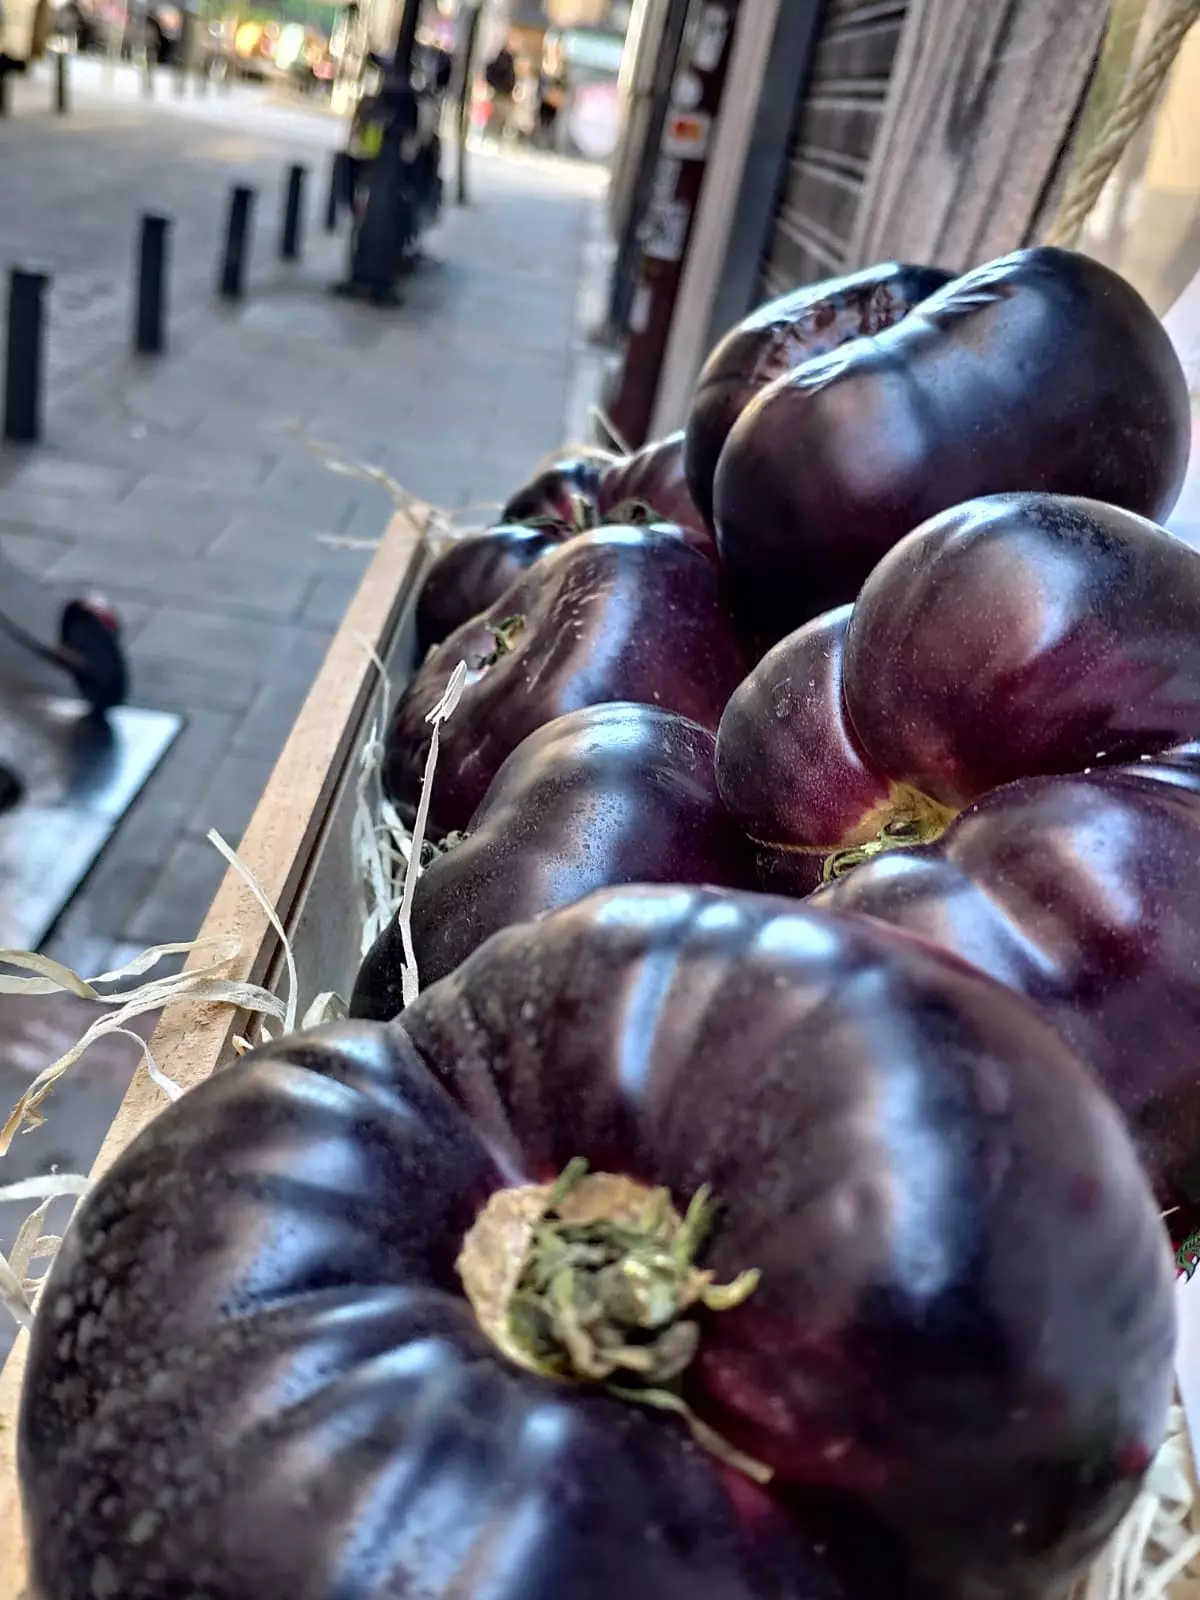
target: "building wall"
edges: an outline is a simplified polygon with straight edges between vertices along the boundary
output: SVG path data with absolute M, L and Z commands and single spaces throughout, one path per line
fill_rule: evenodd
M 552 25 L 560 27 L 601 26 L 608 20 L 609 0 L 546 0 L 546 11 Z

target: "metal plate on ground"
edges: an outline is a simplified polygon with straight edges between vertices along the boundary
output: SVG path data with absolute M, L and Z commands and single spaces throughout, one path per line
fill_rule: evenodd
M 0 705 L 0 760 L 17 771 L 26 789 L 16 808 L 0 816 L 0 946 L 36 950 L 180 730 L 182 719 L 177 714 L 121 707 L 101 719 L 89 715 L 83 702 L 55 697 L 38 697 Z

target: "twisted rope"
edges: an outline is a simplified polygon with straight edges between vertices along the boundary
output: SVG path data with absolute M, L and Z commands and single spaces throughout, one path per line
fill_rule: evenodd
M 1085 221 L 1121 157 L 1148 114 L 1191 26 L 1200 18 L 1200 0 L 1172 0 L 1131 76 L 1127 80 L 1098 140 L 1070 182 L 1045 241 L 1049 245 L 1074 247 Z

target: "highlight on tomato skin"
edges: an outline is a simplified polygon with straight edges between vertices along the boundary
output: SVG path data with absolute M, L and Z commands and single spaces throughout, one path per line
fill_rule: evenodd
M 928 298 L 895 325 L 800 366 L 765 389 L 742 411 L 722 451 L 714 480 L 717 541 L 739 606 L 768 646 L 820 613 L 853 600 L 876 563 L 913 528 L 950 507 L 986 494 L 1038 491 L 1089 497 L 1157 520 L 1167 516 L 1180 491 L 1190 450 L 1191 422 L 1187 381 L 1166 331 L 1139 295 L 1112 270 L 1078 253 L 1044 247 L 1020 251 L 967 273 Z
M 759 306 L 716 345 L 700 373 L 687 424 L 684 457 L 689 492 L 707 527 L 714 529 L 713 485 L 720 454 L 738 417 L 762 389 L 807 361 L 858 338 L 871 337 L 905 317 L 919 303 L 952 280 L 953 274 L 938 268 L 887 262 L 850 274 L 805 285 Z
M 554 461 L 540 471 L 508 500 L 501 511 L 501 524 L 531 523 L 549 519 L 568 531 L 576 526 L 580 504 L 590 512 L 594 510 L 596 491 L 605 469 L 618 458 L 606 451 L 590 449 Z
M 417 663 L 423 660 L 428 651 L 473 617 L 492 608 L 519 577 L 546 554 L 558 548 L 571 531 L 563 527 L 502 524 L 477 534 L 455 540 L 434 559 L 423 579 L 415 610 Z
M 85 1203 L 54 1267 L 35 1331 L 20 1422 L 20 1460 L 34 1581 L 44 1600 L 75 1600 L 99 1569 L 115 1594 L 157 1600 L 202 1581 L 211 1598 L 418 1592 L 442 1600 L 482 1586 L 516 1600 L 595 1600 L 620 1588 L 683 1600 L 700 1592 L 720 1600 L 867 1600 L 856 1578 L 868 1565 L 893 1574 L 895 1596 L 1050 1593 L 1088 1560 L 1127 1507 L 1162 1435 L 1172 1384 L 1174 1280 L 1157 1209 L 1116 1113 L 1057 1039 L 1018 996 L 909 936 L 872 922 L 742 892 L 677 887 L 612 889 L 503 932 L 425 991 L 399 1025 L 343 1024 L 279 1040 L 234 1063 L 156 1118 L 108 1172 Z M 666 1388 L 646 1389 L 637 1375 L 638 1343 L 600 1342 L 621 1378 L 549 1379 L 509 1358 L 465 1298 L 465 1242 L 505 1193 L 542 1195 L 529 1216 L 567 1219 L 580 1167 L 640 1193 L 638 1240 L 696 1216 L 685 1297 L 671 1314 L 694 1328 L 664 1369 Z M 647 1314 L 588 1267 L 588 1216 L 604 1222 L 605 1260 L 623 1274 L 623 1223 L 604 1183 L 558 1236 L 579 1266 L 601 1278 L 554 1288 L 545 1327 L 523 1314 L 518 1338 L 541 1343 L 575 1294 L 597 1294 L 622 1325 Z M 543 1293 L 559 1269 L 545 1253 L 495 1257 L 502 1297 Z
M 768 651 L 733 693 L 722 715 L 716 746 L 716 775 L 722 799 L 734 819 L 758 846 L 812 857 L 819 882 L 821 861 L 830 852 L 872 839 L 894 813 L 893 785 L 861 748 L 845 707 L 842 679 L 844 651 L 853 608 L 847 605 L 813 620 Z
M 411 938 L 421 980 L 426 986 L 449 974 L 493 932 L 580 899 L 594 890 L 626 883 L 693 883 L 751 889 L 757 885 L 753 849 L 724 809 L 716 785 L 713 733 L 679 714 L 651 706 L 616 702 L 568 713 L 527 736 L 504 762 L 463 834 L 443 841 L 418 879 L 412 903 Z M 363 959 L 350 1000 L 350 1015 L 380 1021 L 395 1018 L 404 1007 L 401 974 L 406 959 L 398 919 L 392 919 Z
M 429 815 L 429 834 L 435 839 L 466 827 L 504 760 L 528 734 L 566 712 L 618 700 L 662 706 L 715 731 L 728 698 L 746 673 L 748 661 L 716 568 L 671 528 L 616 526 L 578 535 L 541 559 L 487 611 L 460 627 L 430 653 L 399 697 L 385 738 L 384 785 L 403 817 L 412 822 L 431 740 L 427 718 L 461 660 L 471 668 L 461 701 L 440 735 L 441 757 Z
M 596 492 L 596 508 L 600 520 L 611 520 L 620 507 L 642 503 L 653 515 L 653 519 L 682 526 L 691 533 L 693 545 L 714 560 L 718 559 L 711 531 L 693 501 L 686 479 L 684 464 L 684 432 L 680 430 L 653 441 L 634 453 L 609 465 L 601 476 Z

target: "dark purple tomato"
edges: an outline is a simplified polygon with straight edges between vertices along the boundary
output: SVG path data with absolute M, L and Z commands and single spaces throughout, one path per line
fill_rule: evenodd
M 721 339 L 701 371 L 687 428 L 684 455 L 688 488 L 708 527 L 713 527 L 713 485 L 720 453 L 738 417 L 763 389 L 808 360 L 836 349 L 851 340 L 877 334 L 902 319 L 921 301 L 952 280 L 953 274 L 937 268 L 884 262 L 855 273 L 806 285 L 761 305 Z
M 555 462 L 542 470 L 507 502 L 501 514 L 502 523 L 527 523 L 549 519 L 567 530 L 587 526 L 587 518 L 594 517 L 596 491 L 605 469 L 618 458 L 599 450 L 589 450 Z
M 947 508 L 986 494 L 1036 490 L 1090 497 L 1154 518 L 1165 516 L 1179 492 L 1188 458 L 1191 428 L 1188 389 L 1178 358 L 1161 324 L 1133 289 L 1112 271 L 1087 257 L 1058 249 L 1024 250 L 971 272 L 932 296 L 893 327 L 805 364 L 767 388 L 740 416 L 721 455 L 714 488 L 718 539 L 738 603 L 766 642 L 773 642 L 819 613 L 852 600 L 874 566 L 907 532 Z
M 681 525 L 701 538 L 704 548 L 715 551 L 710 532 L 691 498 L 684 469 L 684 433 L 679 431 L 659 440 L 652 441 L 631 455 L 613 462 L 601 476 L 596 493 L 597 511 L 602 521 L 632 502 L 640 502 L 650 507 L 657 520 Z
M 406 817 L 414 814 L 430 741 L 429 713 L 441 698 L 457 663 L 465 660 L 471 671 L 458 708 L 444 728 L 429 816 L 431 838 L 466 828 L 504 760 L 528 734 L 570 711 L 618 700 L 660 706 L 715 730 L 726 702 L 748 668 L 715 566 L 668 529 L 619 527 L 576 536 L 535 564 L 490 612 L 465 624 L 431 652 L 399 699 L 387 737 L 383 776 L 389 793 Z
M 416 604 L 416 627 L 418 660 L 462 624 L 492 606 L 512 583 L 542 556 L 562 543 L 567 530 L 516 525 L 492 528 L 454 541 L 435 558 L 424 580 Z
M 772 647 L 730 699 L 717 736 L 717 775 L 722 798 L 744 831 L 767 850 L 770 888 L 808 891 L 834 854 L 930 840 L 967 804 L 1000 785 L 1025 777 L 1102 767 L 1165 750 L 1200 733 L 1200 555 L 1143 518 L 1083 499 L 1033 494 L 988 497 L 942 513 L 899 544 L 870 576 L 856 604 L 814 620 Z
M 1095 502 L 1044 495 L 996 496 L 955 508 L 932 521 L 890 554 L 870 576 L 854 608 L 846 641 L 843 674 L 845 701 L 857 738 L 889 778 L 956 809 L 999 784 L 1024 776 L 1073 770 L 1163 750 L 1200 734 L 1200 555 L 1144 518 Z
M 462 839 L 431 863 L 418 881 L 410 926 L 422 984 L 445 977 L 496 930 L 573 902 L 596 889 L 623 884 L 674 882 L 753 888 L 757 878 L 751 848 L 726 813 L 716 789 L 713 733 L 675 713 L 644 705 L 611 702 L 557 718 L 522 741 L 502 765 Z M 360 968 L 350 1005 L 350 1015 L 385 1021 L 401 1012 L 404 951 L 395 921 L 380 934 Z
M 34 1586 L 43 1600 L 109 1593 L 123 1600 L 418 1597 L 422 1600 L 817 1600 L 881 1549 L 878 1581 L 850 1589 L 851 1600 L 1025 1600 L 1059 1591 L 1126 1511 L 1164 1430 L 1172 1385 L 1174 1279 L 1158 1212 L 1118 1115 L 1023 999 L 921 942 L 872 922 L 736 892 L 661 887 L 611 890 L 497 935 L 405 1012 L 403 1027 L 348 1024 L 279 1041 L 239 1061 L 165 1111 L 98 1182 L 55 1262 L 32 1341 L 20 1422 L 20 1462 Z M 656 1400 L 690 1408 L 709 1453 Z M 838 1529 L 815 1549 L 803 1532 L 811 1516 Z
M 511 1180 L 399 1030 L 349 1023 L 281 1041 L 231 1066 L 166 1112 L 117 1164 L 70 1232 L 38 1331 L 23 1397 L 20 1460 L 31 1573 L 40 1600 L 183 1600 L 588 1600 L 627 1594 L 675 1600 L 844 1600 L 803 1531 L 750 1480 L 733 1476 L 663 1414 L 539 1377 L 506 1361 L 476 1321 L 454 1269 L 463 1238 L 488 1196 Z
M 1125 1113 L 1176 1241 L 1200 1228 L 1200 816 L 1200 778 L 1194 768 L 1153 760 L 1087 775 L 1030 779 L 995 790 L 966 812 L 934 844 L 880 854 L 820 891 L 814 903 L 863 913 L 936 942 L 1032 1000 Z
M 747 835 L 759 845 L 811 856 L 818 867 L 831 848 L 849 847 L 873 838 L 895 813 L 894 787 L 862 751 L 846 710 L 842 676 L 845 645 L 853 608 L 847 605 L 817 618 L 778 643 L 759 661 L 728 702 L 720 724 L 716 749 L 717 778 L 722 800 Z

